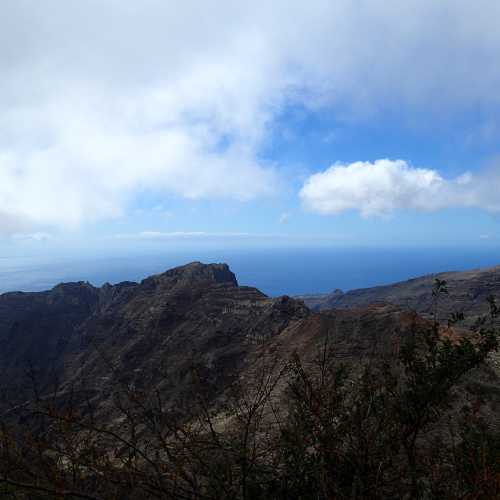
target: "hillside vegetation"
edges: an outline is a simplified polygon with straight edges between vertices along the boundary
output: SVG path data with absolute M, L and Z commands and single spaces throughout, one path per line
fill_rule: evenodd
M 413 311 L 387 304 L 321 312 L 310 311 L 302 302 L 286 297 L 271 299 L 251 287 L 239 287 L 228 266 L 193 263 L 135 283 L 103 286 L 100 290 L 86 283 L 60 285 L 47 293 L 0 295 L 0 326 L 2 385 L 0 424 L 0 491 L 6 499 L 82 498 L 96 499 L 316 499 L 492 499 L 500 497 L 500 385 L 494 357 L 498 348 L 497 320 L 500 313 L 493 296 L 486 299 L 487 314 L 471 328 L 460 310 L 443 323 L 440 306 L 451 294 L 446 281 L 436 280 L 427 290 L 432 310 L 425 319 Z

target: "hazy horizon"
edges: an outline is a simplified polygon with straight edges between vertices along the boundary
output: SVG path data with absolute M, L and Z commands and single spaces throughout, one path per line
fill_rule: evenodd
M 207 263 L 222 262 L 227 263 L 235 274 L 240 285 L 253 286 L 270 296 L 327 293 L 338 288 L 345 290 L 388 284 L 428 274 L 450 271 L 461 271 L 500 265 L 500 248 L 449 248 L 443 249 L 419 248 L 268 248 L 222 250 L 149 252 L 132 257 L 125 254 L 96 257 L 90 256 L 49 258 L 40 256 L 0 258 L 0 293 L 11 291 L 40 291 L 49 289 L 60 282 L 88 281 L 97 287 L 106 282 L 140 281 L 150 275 L 160 273 L 174 267 L 196 261 Z

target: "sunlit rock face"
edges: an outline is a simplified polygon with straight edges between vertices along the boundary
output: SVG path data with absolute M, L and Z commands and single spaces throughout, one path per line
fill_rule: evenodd
M 361 307 L 378 303 L 389 303 L 406 309 L 413 310 L 426 317 L 431 316 L 436 308 L 440 319 L 446 320 L 453 312 L 462 312 L 466 314 L 465 325 L 470 325 L 480 316 L 489 312 L 488 298 L 491 294 L 500 300 L 500 267 L 460 272 L 451 272 L 429 275 L 385 286 L 354 290 L 344 293 L 337 290 L 331 294 L 319 295 L 304 297 L 304 301 L 312 310 L 325 310 L 335 308 L 346 308 Z M 432 288 L 436 278 L 445 280 L 448 293 L 440 296 L 437 305 L 432 295 Z

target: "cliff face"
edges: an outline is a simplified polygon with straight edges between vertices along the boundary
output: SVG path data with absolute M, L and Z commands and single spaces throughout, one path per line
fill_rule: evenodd
M 40 385 L 45 385 L 61 373 L 64 356 L 78 328 L 99 308 L 100 291 L 87 283 L 79 283 L 61 284 L 49 291 L 37 293 L 9 293 L 0 295 L 0 372 L 3 384 L 19 384 L 22 379 L 35 374 Z
M 57 392 L 83 391 L 104 402 L 111 389 L 118 383 L 133 387 L 163 387 L 171 397 L 181 394 L 190 377 L 193 366 L 197 366 L 207 381 L 223 389 L 227 382 L 237 375 L 244 360 L 255 346 L 309 316 L 310 312 L 303 303 L 288 298 L 270 299 L 254 288 L 238 286 L 235 276 L 225 264 L 204 265 L 200 263 L 192 263 L 146 279 L 139 283 L 128 282 L 115 285 L 105 285 L 99 289 L 85 283 L 59 285 L 49 292 L 35 293 L 11 293 L 0 296 L 0 364 L 4 385 L 15 388 L 10 397 L 26 398 L 33 388 L 33 374 L 36 380 L 38 392 L 49 393 L 57 388 Z
M 402 339 L 422 320 L 400 307 L 387 304 L 365 306 L 374 297 L 368 293 L 337 295 L 338 302 L 348 295 L 363 307 L 313 313 L 302 301 L 287 297 L 269 298 L 255 288 L 239 286 L 234 275 L 225 264 L 206 265 L 195 262 L 146 279 L 139 283 L 128 282 L 96 288 L 87 283 L 62 284 L 45 293 L 10 293 L 0 296 L 0 370 L 5 402 L 21 404 L 33 395 L 34 390 L 43 397 L 54 394 L 79 400 L 91 398 L 93 406 L 106 416 L 112 394 L 119 387 L 149 391 L 159 390 L 173 407 L 191 394 L 190 388 L 197 378 L 213 403 L 220 399 L 233 381 L 246 379 L 265 357 L 269 355 L 283 363 L 296 351 L 306 363 L 313 360 L 329 341 L 333 347 L 334 356 L 341 362 L 391 356 L 396 353 Z M 419 289 L 429 292 L 433 280 L 426 278 L 413 284 L 414 300 L 427 304 L 417 293 Z M 478 280 L 476 298 L 480 301 L 484 293 Z M 458 281 L 450 280 L 451 290 L 459 289 Z
M 353 457 L 364 464 L 369 456 L 373 480 L 379 482 L 382 459 L 389 452 L 387 483 L 396 499 L 410 474 L 402 454 L 410 422 L 406 409 L 415 403 L 419 413 L 423 394 L 430 402 L 443 384 L 441 370 L 424 363 L 424 383 L 404 391 L 405 384 L 411 377 L 397 361 L 403 340 L 429 330 L 429 321 L 397 305 L 385 304 L 314 312 L 301 301 L 287 297 L 269 298 L 253 287 L 240 287 L 227 265 L 192 263 L 143 280 L 139 283 L 128 282 L 96 288 L 86 283 L 63 284 L 43 293 L 11 293 L 0 296 L 0 420 L 2 424 L 2 474 L 14 474 L 15 483 L 29 489 L 26 498 L 42 484 L 43 494 L 82 491 L 86 498 L 149 498 L 152 492 L 166 498 L 200 498 L 200 484 L 217 485 L 210 497 L 252 498 L 254 489 L 240 496 L 243 459 L 251 462 L 258 486 L 268 482 L 273 493 L 277 484 L 287 484 L 290 477 L 304 477 L 304 462 L 315 472 L 325 466 L 325 474 L 352 469 Z M 436 402 L 429 410 L 445 412 L 422 431 L 419 444 L 426 453 L 438 442 L 446 445 L 452 418 L 471 408 L 477 418 L 496 429 L 500 407 L 500 382 L 490 363 L 467 373 L 441 409 Z M 283 460 L 298 448 L 298 467 Z M 422 463 L 435 474 L 436 468 L 422 452 Z M 347 462 L 331 462 L 332 449 Z M 462 333 L 442 328 L 442 335 L 454 336 Z M 364 366 L 371 365 L 374 370 L 361 378 Z M 349 368 L 343 375 L 335 369 L 346 363 Z M 342 479 L 348 497 L 354 489 Z M 279 498 L 297 498 L 297 494 L 279 494 Z M 397 477 L 404 477 L 402 485 L 393 483 Z M 460 362 L 469 360 L 466 349 Z M 423 369 L 418 362 L 411 373 Z M 448 452 L 455 457 L 456 444 Z M 374 492 L 368 487 L 366 499 Z M 359 484 L 357 471 L 353 484 Z
M 299 322 L 311 313 L 302 303 L 288 298 L 270 299 L 254 288 L 238 286 L 234 276 L 225 265 L 204 266 L 197 262 L 145 280 L 136 286 L 129 286 L 109 299 L 81 325 L 66 354 L 65 388 L 85 380 L 86 389 L 94 391 L 103 400 L 117 381 L 130 387 L 145 388 L 161 388 L 164 396 L 173 401 L 184 396 L 192 379 L 194 367 L 207 385 L 220 392 L 239 374 L 248 355 L 258 344 L 273 336 L 278 335 L 290 325 Z
M 488 313 L 489 308 L 487 300 L 488 296 L 493 295 L 500 300 L 500 267 L 486 269 L 463 272 L 451 272 L 425 276 L 385 286 L 353 290 L 346 293 L 341 293 L 337 290 L 331 294 L 304 297 L 304 301 L 311 309 L 319 311 L 335 308 L 339 309 L 362 307 L 372 304 L 381 303 L 388 303 L 416 311 L 425 317 L 432 314 L 434 307 L 432 292 L 433 283 L 436 278 L 447 281 L 448 294 L 440 297 L 438 308 L 439 317 L 446 319 L 452 312 L 466 312 L 466 324 L 472 324 L 477 317 Z

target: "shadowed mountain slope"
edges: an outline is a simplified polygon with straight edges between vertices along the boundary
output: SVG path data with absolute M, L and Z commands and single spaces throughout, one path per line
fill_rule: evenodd
M 360 291 L 338 296 L 339 305 L 349 309 L 320 312 L 310 311 L 302 301 L 288 297 L 270 298 L 253 287 L 239 286 L 234 275 L 225 264 L 203 264 L 195 262 L 148 278 L 139 283 L 126 282 L 97 288 L 85 282 L 62 284 L 47 292 L 31 293 L 9 293 L 0 296 L 0 371 L 2 379 L 4 405 L 20 405 L 35 394 L 40 397 L 70 398 L 74 401 L 90 401 L 102 418 L 110 419 L 111 396 L 120 386 L 127 390 L 159 391 L 174 409 L 190 397 L 196 377 L 212 404 L 222 400 L 227 389 L 237 380 L 246 380 L 264 358 L 271 357 L 284 364 L 296 351 L 306 363 L 315 360 L 327 341 L 332 344 L 334 357 L 341 362 L 395 356 L 403 338 L 416 330 L 415 326 L 426 321 L 401 307 L 388 304 L 366 305 L 380 300 L 380 295 Z M 426 297 L 432 286 L 432 278 L 428 277 L 387 288 L 385 296 L 403 304 L 411 286 L 416 306 L 429 307 Z M 463 282 L 468 283 L 468 294 L 476 285 L 478 302 L 486 293 L 481 288 L 485 276 L 469 273 L 466 280 L 450 279 L 450 297 L 461 297 Z M 490 276 L 491 289 L 497 282 Z M 342 297 L 351 297 L 353 301 L 342 301 Z
M 473 448 L 464 455 L 465 465 L 481 451 L 480 477 L 489 483 L 498 461 L 495 437 L 499 435 L 500 389 L 495 333 L 488 329 L 479 334 L 430 321 L 415 312 L 389 302 L 313 312 L 302 301 L 288 297 L 270 298 L 255 288 L 240 286 L 227 265 L 194 262 L 134 283 L 106 284 L 100 288 L 82 282 L 57 285 L 50 291 L 38 293 L 11 293 L 0 296 L 0 497 L 21 499 L 84 498 L 91 500 L 159 498 L 191 500 L 313 498 L 420 498 L 400 491 L 418 492 L 423 481 L 440 494 L 426 498 L 462 499 L 469 486 L 457 457 L 456 432 L 480 432 L 489 448 Z M 475 285 L 478 302 L 496 287 L 492 276 L 475 275 L 468 274 L 466 299 L 461 294 L 464 285 L 451 275 L 450 295 L 469 305 Z M 411 281 L 413 298 L 424 311 L 430 306 L 432 278 Z M 479 442 L 474 434 L 463 446 Z M 482 481 L 474 491 L 485 491 Z M 488 491 L 500 491 L 493 482 Z M 473 498 L 498 498 L 496 494 Z
M 3 383 L 14 389 L 9 395 L 22 400 L 33 388 L 35 378 L 38 393 L 67 392 L 77 386 L 104 402 L 109 388 L 117 383 L 133 386 L 169 386 L 167 391 L 172 397 L 181 392 L 193 366 L 198 364 L 206 379 L 223 388 L 226 381 L 235 376 L 243 359 L 254 346 L 272 336 L 278 335 L 290 324 L 301 320 L 311 314 L 302 302 L 285 297 L 270 299 L 253 287 L 238 287 L 235 277 L 226 264 L 210 264 L 192 263 L 148 278 L 139 283 L 124 283 L 96 288 L 86 283 L 59 284 L 52 291 L 36 293 L 11 293 L 0 296 L 0 367 Z

